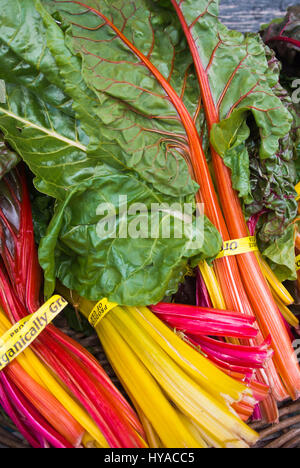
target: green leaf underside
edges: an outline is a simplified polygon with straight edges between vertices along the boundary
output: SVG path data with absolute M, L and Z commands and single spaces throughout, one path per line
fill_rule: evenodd
M 47 237 L 42 241 L 40 249 L 40 259 L 45 269 L 47 277 L 54 277 L 54 273 L 61 278 L 66 286 L 78 290 L 85 290 L 85 296 L 95 298 L 101 290 L 120 304 L 128 303 L 137 305 L 155 303 L 162 299 L 162 290 L 168 295 L 177 291 L 178 279 L 182 279 L 188 259 L 193 254 L 188 249 L 187 236 L 179 239 L 124 238 L 99 237 L 97 233 L 97 225 L 103 218 L 95 213 L 100 203 L 111 203 L 115 208 L 117 215 L 119 210 L 117 194 L 126 188 L 129 211 L 134 202 L 143 203 L 151 210 L 151 204 L 167 200 L 161 199 L 141 182 L 104 168 L 101 176 L 83 184 L 74 191 L 65 202 L 60 203 L 56 209 L 56 214 L 50 225 Z M 209 222 L 205 220 L 204 246 L 195 250 L 196 262 L 201 258 L 200 249 L 203 258 L 210 256 L 216 245 L 220 246 L 218 234 Z M 139 217 L 132 215 L 128 217 L 128 225 L 136 226 L 140 230 L 139 223 L 148 225 L 148 221 L 141 213 Z M 165 213 L 160 222 L 161 224 L 171 222 L 171 237 L 174 230 L 174 217 Z M 122 216 L 117 216 L 117 229 L 120 225 Z M 84 210 L 86 206 L 90 207 L 88 211 Z
M 45 271 L 45 292 L 47 297 L 53 292 L 56 276 L 68 287 L 75 289 L 84 296 L 95 301 L 104 296 L 121 304 L 142 305 L 157 302 L 167 294 L 175 292 L 185 272 L 189 258 L 194 263 L 203 258 L 213 258 L 221 247 L 221 238 L 205 217 L 205 231 L 194 250 L 190 250 L 190 234 L 178 239 L 123 239 L 99 238 L 96 229 L 103 216 L 96 213 L 99 203 L 110 201 L 117 208 L 118 194 L 128 195 L 129 208 L 134 202 L 157 203 L 192 202 L 197 188 L 190 178 L 187 165 L 183 157 L 188 150 L 184 130 L 172 106 L 151 74 L 140 66 L 132 68 L 125 74 L 123 67 L 108 68 L 105 72 L 116 78 L 121 74 L 134 84 L 108 91 L 107 81 L 88 70 L 93 64 L 77 54 L 69 28 L 59 28 L 58 24 L 43 8 L 39 1 L 29 0 L 16 1 L 13 5 L 7 0 L 0 0 L 0 21 L 7 26 L 1 30 L 0 45 L 0 78 L 6 83 L 6 104 L 0 105 L 0 128 L 8 142 L 29 166 L 36 176 L 35 183 L 38 190 L 57 199 L 54 216 L 40 247 L 40 261 Z M 178 81 L 183 65 L 187 67 L 186 79 L 181 84 L 186 105 L 197 114 L 198 103 L 190 99 L 195 93 L 189 73 L 190 58 L 186 59 L 181 43 L 182 39 L 175 37 L 173 50 L 179 44 L 180 57 L 162 72 L 169 72 L 170 80 Z M 106 50 L 122 62 L 129 59 L 128 51 L 114 40 Z M 132 16 L 126 23 L 128 30 L 138 35 L 142 8 L 138 8 L 136 19 Z M 76 16 L 76 20 L 82 18 L 95 28 L 95 17 L 90 13 Z M 147 123 L 151 131 L 138 132 Z M 125 115 L 133 129 L 124 126 Z M 174 223 L 174 216 L 170 213 L 171 227 Z M 139 114 L 141 109 L 146 110 L 146 116 Z M 138 214 L 132 218 L 138 224 Z M 143 8 L 148 2 L 139 2 Z M 165 41 L 167 34 L 158 41 Z M 120 2 L 113 2 L 115 6 L 120 6 Z M 153 35 L 149 20 L 149 32 Z

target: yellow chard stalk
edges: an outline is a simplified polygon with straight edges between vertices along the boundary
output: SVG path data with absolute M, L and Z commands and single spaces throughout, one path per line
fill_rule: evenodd
M 278 279 L 268 264 L 259 252 L 257 251 L 256 256 L 259 261 L 262 271 L 272 290 L 273 294 L 280 299 L 283 304 L 287 306 L 293 304 L 294 300 L 288 291 L 284 286 Z
M 110 361 L 129 396 L 133 394 L 134 399 L 143 410 L 145 415 L 161 439 L 164 446 L 170 448 L 198 448 L 197 442 L 182 423 L 171 403 L 166 397 L 157 382 L 119 334 L 107 318 L 96 328 L 107 356 Z
M 213 268 L 208 265 L 206 261 L 202 261 L 199 265 L 199 268 L 205 283 L 214 308 L 221 310 L 226 310 L 226 305 L 220 286 Z
M 210 446 L 218 448 L 247 447 L 257 441 L 258 435 L 239 419 L 229 404 L 245 398 L 252 401 L 252 392 L 241 383 L 230 378 L 218 369 L 204 357 L 184 342 L 146 307 L 115 307 L 95 327 L 105 351 L 116 373 L 148 429 L 146 431 L 151 439 L 151 446 L 155 445 L 178 448 L 182 447 L 203 448 Z M 80 311 L 88 318 L 95 304 L 72 294 Z M 69 301 L 71 295 L 67 293 Z

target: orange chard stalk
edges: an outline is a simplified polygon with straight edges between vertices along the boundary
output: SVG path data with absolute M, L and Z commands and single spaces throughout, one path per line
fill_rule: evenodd
M 260 266 L 254 253 L 250 252 L 236 256 L 243 283 L 251 305 L 254 311 L 264 338 L 271 336 L 274 353 L 274 361 L 284 384 L 291 397 L 295 399 L 300 396 L 300 369 L 286 327 L 267 283 L 262 273 Z M 247 237 L 249 235 L 247 226 L 238 196 L 232 185 L 230 170 L 225 165 L 222 159 L 211 145 L 213 167 L 221 204 L 231 239 Z M 178 16 L 185 34 L 192 54 L 199 83 L 209 132 L 211 131 L 213 125 L 221 121 L 211 91 L 208 75 L 204 68 L 197 50 L 195 41 L 186 22 L 180 7 L 176 0 L 170 0 Z M 210 180 L 201 173 L 199 181 L 202 189 Z M 222 237 L 227 231 L 220 230 Z M 204 157 L 200 153 L 196 156 Z

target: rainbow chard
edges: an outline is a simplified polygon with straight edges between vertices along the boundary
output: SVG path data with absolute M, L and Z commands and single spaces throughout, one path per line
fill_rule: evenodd
M 55 214 L 45 238 L 41 243 L 39 257 L 45 272 L 45 289 L 47 297 L 52 293 L 57 277 L 68 287 L 93 300 L 105 295 L 119 304 L 148 304 L 158 302 L 167 294 L 174 293 L 187 269 L 189 258 L 194 267 L 200 259 L 214 257 L 220 249 L 221 241 L 219 234 L 206 217 L 204 231 L 196 248 L 190 249 L 191 234 L 187 233 L 180 239 L 165 239 L 160 233 L 154 237 L 116 237 L 101 235 L 97 229 L 104 217 L 100 207 L 107 202 L 115 210 L 117 229 L 122 223 L 122 211 L 129 211 L 131 225 L 138 227 L 141 220 L 135 204 L 142 203 L 150 210 L 152 204 L 175 204 L 180 211 L 186 201 L 193 204 L 198 185 L 191 179 L 187 162 L 189 151 L 201 151 L 197 130 L 201 127 L 203 118 L 199 111 L 200 101 L 195 78 L 191 71 L 191 57 L 187 54 L 184 37 L 170 21 L 168 11 L 161 17 L 148 9 L 147 2 L 103 4 L 103 13 L 93 9 L 99 2 L 92 2 L 90 9 L 78 2 L 45 2 L 45 6 L 59 11 L 54 19 L 38 0 L 17 1 L 13 5 L 7 0 L 0 0 L 1 23 L 13 25 L 0 40 L 3 46 L 0 56 L 0 76 L 6 83 L 7 104 L 0 106 L 0 126 L 7 140 L 18 152 L 36 176 L 35 187 L 57 200 Z M 174 210 L 168 210 L 160 219 L 160 226 L 170 221 L 172 233 L 175 223 Z M 14 37 L 14 30 L 28 46 L 25 50 Z M 134 30 L 133 43 L 125 38 Z M 100 27 L 113 14 L 115 20 Z M 128 197 L 126 203 L 118 198 L 118 194 Z M 192 217 L 192 232 L 198 232 Z M 168 51 L 162 59 L 160 50 Z M 161 257 L 169 259 L 161 263 Z M 18 64 L 18 75 L 14 70 Z
M 236 177 L 240 170 L 245 175 L 242 165 L 247 164 L 248 154 L 246 144 L 250 131 L 246 120 L 251 114 L 260 133 L 260 157 L 265 159 L 274 155 L 278 149 L 280 139 L 285 137 L 290 132 L 292 117 L 272 91 L 272 87 L 276 82 L 276 74 L 270 72 L 261 39 L 257 36 L 250 34 L 245 35 L 229 30 L 218 21 L 218 0 L 170 0 L 179 19 L 186 36 L 193 58 L 203 101 L 205 113 L 210 135 L 213 164 L 219 196 L 228 230 L 232 239 L 247 237 L 248 231 L 238 194 L 243 197 L 249 189 L 249 184 L 240 186 L 237 182 L 245 179 Z M 300 392 L 300 372 L 286 327 L 271 294 L 270 290 L 262 274 L 257 260 L 253 252 L 237 256 L 243 283 L 264 337 L 271 336 L 275 362 L 286 388 L 292 397 L 297 398 Z
M 199 345 L 201 350 L 209 356 L 223 362 L 225 368 L 227 363 L 229 365 L 236 366 L 235 372 L 238 372 L 247 374 L 252 369 L 262 369 L 267 361 L 272 356 L 272 352 L 269 347 L 269 341 L 258 347 L 251 347 L 238 345 L 227 343 L 207 337 L 193 337 L 193 341 Z
M 40 292 L 42 281 L 41 269 L 38 263 L 34 238 L 31 210 L 29 195 L 26 185 L 26 178 L 24 174 L 24 168 L 19 167 L 19 170 L 11 171 L 0 183 L 0 196 L 1 205 L 0 209 L 1 245 L 1 256 L 9 277 L 19 301 L 27 307 L 29 311 L 33 312 L 38 309 L 40 302 Z
M 35 183 L 39 190 L 57 199 L 56 212 L 40 248 L 40 261 L 45 271 L 47 296 L 53 292 L 56 276 L 66 286 L 93 300 L 106 296 L 119 304 L 156 304 L 167 294 L 174 293 L 190 259 L 193 267 L 202 258 L 214 258 L 222 242 L 216 228 L 225 240 L 248 235 L 238 197 L 232 188 L 230 174 L 215 149 L 215 145 L 228 164 L 237 164 L 236 174 L 244 171 L 247 160 L 245 141 L 250 134 L 245 119 L 251 111 L 261 132 L 263 158 L 276 151 L 279 139 L 289 131 L 291 118 L 269 87 L 275 77 L 268 72 L 263 49 L 258 39 L 227 31 L 217 20 L 217 1 L 172 1 L 178 19 L 160 6 L 171 6 L 171 2 L 154 2 L 149 0 L 104 2 L 97 0 L 86 2 L 29 0 L 12 2 L 0 0 L 2 21 L 13 25 L 0 40 L 7 44 L 0 55 L 0 77 L 6 81 L 7 105 L 0 106 L 0 127 L 12 147 L 16 149 L 37 177 Z M 110 239 L 97 235 L 95 226 L 102 219 L 97 210 L 100 203 L 107 200 L 116 207 L 116 194 L 126 192 L 129 207 L 137 200 L 148 205 L 159 202 L 190 201 L 195 197 L 203 202 L 210 222 L 205 218 L 204 242 L 191 252 L 188 238 L 173 241 L 162 239 Z M 254 256 L 246 254 L 237 260 L 233 257 L 217 260 L 215 266 L 228 309 L 251 315 L 255 309 L 264 338 L 271 334 L 276 364 L 291 395 L 296 396 L 300 387 L 300 375 L 288 335 Z M 214 145 L 211 150 L 226 222 L 225 222 L 203 149 L 206 140 L 200 96 L 183 32 L 191 49 L 199 81 L 209 133 L 213 135 Z M 15 29 L 29 46 L 21 51 L 14 35 Z M 244 183 L 236 185 L 240 193 L 248 191 L 247 176 Z M 277 384 L 284 395 L 281 382 L 277 375 Z M 222 125 L 212 126 L 224 118 Z M 18 76 L 13 72 L 18 63 Z M 190 174 L 200 186 L 193 184 Z M 221 73 L 218 65 L 222 58 Z

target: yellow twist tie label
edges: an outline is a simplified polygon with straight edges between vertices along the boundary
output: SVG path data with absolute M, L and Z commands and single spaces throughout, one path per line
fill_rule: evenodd
M 93 309 L 88 319 L 92 327 L 96 328 L 99 323 L 106 315 L 106 314 L 114 308 L 118 306 L 118 304 L 116 303 L 109 302 L 107 298 L 103 298 L 103 299 L 99 301 Z
M 224 257 L 237 255 L 250 252 L 258 251 L 257 241 L 255 236 L 249 236 L 249 237 L 226 241 L 223 244 L 223 249 L 217 257 L 218 258 L 222 258 Z
M 300 269 L 300 255 L 298 255 L 295 260 L 296 270 L 297 271 L 299 271 Z
M 64 298 L 58 295 L 55 295 L 33 314 L 29 315 L 18 322 L 0 338 L 0 372 L 8 365 L 29 346 L 33 343 L 33 342 L 41 333 L 68 304 Z

